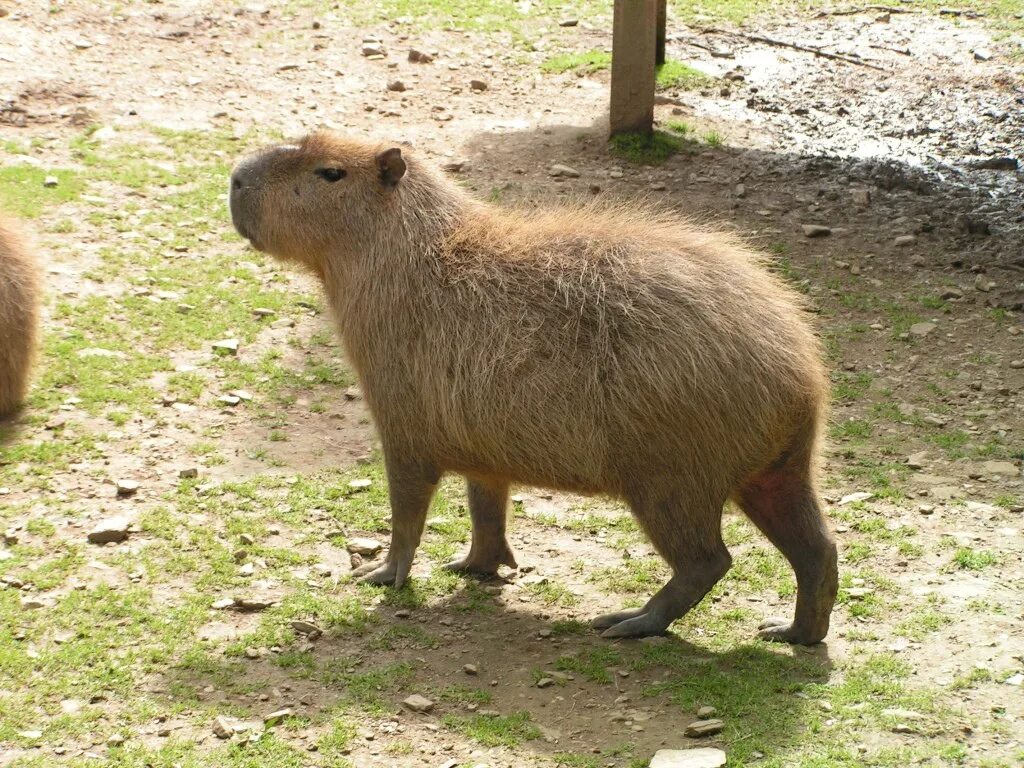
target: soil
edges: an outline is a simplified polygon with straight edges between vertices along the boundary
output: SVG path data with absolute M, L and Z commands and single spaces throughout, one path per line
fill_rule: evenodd
M 554 49 L 608 48 L 611 24 L 601 16 L 564 29 L 547 20 L 533 28 L 535 52 L 471 34 L 388 22 L 356 27 L 340 10 L 319 13 L 188 0 L 114 5 L 68 0 L 55 15 L 39 0 L 24 0 L 0 22 L 0 138 L 74 137 L 88 125 L 112 126 L 123 136 L 144 135 L 146 126 L 204 130 L 228 126 L 241 137 L 254 125 L 296 135 L 317 127 L 416 143 L 481 196 L 528 207 L 595 195 L 652 198 L 691 216 L 731 227 L 774 254 L 779 267 L 803 285 L 820 316 L 839 379 L 870 381 L 855 397 L 837 397 L 823 485 L 833 513 L 847 494 L 873 490 L 848 469 L 859 462 L 902 465 L 911 454 L 927 452 L 901 480 L 906 496 L 864 501 L 895 526 L 913 527 L 926 554 L 910 561 L 894 550 L 871 561 L 903 594 L 941 596 L 949 622 L 924 640 L 911 643 L 892 634 L 899 616 L 868 624 L 877 644 L 910 657 L 921 682 L 942 686 L 971 668 L 1018 669 L 1024 664 L 1022 460 L 1024 456 L 1024 178 L 1007 158 L 1024 162 L 1024 80 L 1018 40 L 995 38 L 982 19 L 875 11 L 839 16 L 797 15 L 718 33 L 670 22 L 668 54 L 721 79 L 705 90 L 661 93 L 657 121 L 681 120 L 722 137 L 721 147 L 702 142 L 658 166 L 636 166 L 610 154 L 606 141 L 608 74 L 541 75 L 538 66 Z M 520 565 L 534 568 L 499 582 L 504 610 L 485 619 L 438 604 L 402 620 L 383 602 L 384 621 L 428 626 L 442 642 L 436 649 L 402 646 L 374 654 L 376 661 L 413 660 L 424 680 L 451 685 L 465 662 L 479 666 L 483 683 L 495 679 L 493 709 L 530 711 L 543 730 L 541 753 L 590 750 L 631 739 L 641 755 L 680 744 L 685 718 L 661 697 L 639 700 L 639 682 L 616 674 L 613 689 L 580 679 L 570 688 L 536 688 L 529 675 L 564 653 L 601 642 L 541 633 L 554 619 L 585 618 L 618 608 L 622 598 L 599 590 L 575 564 L 622 562 L 611 535 L 542 526 L 536 517 L 573 520 L 580 500 L 525 488 L 510 538 Z M 245 450 L 266 435 L 240 416 L 199 408 L 152 437 L 143 425 L 126 425 L 123 440 L 151 440 L 151 451 L 119 461 L 112 445 L 107 466 L 60 471 L 62 493 L 91 516 L 116 467 L 145 480 L 136 506 L 158 503 L 178 469 L 195 461 L 185 451 L 205 427 L 216 427 L 227 463 L 209 469 L 210 484 L 268 471 Z M 373 450 L 373 433 L 361 404 L 338 394 L 321 414 L 295 403 L 280 414 L 292 439 L 265 445 L 283 475 L 356 464 Z M 437 727 L 428 716 L 366 719 L 350 756 L 358 765 L 440 765 L 450 758 L 491 765 L 524 765 L 516 748 L 483 749 Z M 1024 715 L 1019 689 L 994 683 L 965 696 L 961 726 L 968 729 L 998 701 L 1007 710 L 1008 732 L 965 739 L 972 760 L 1019 757 Z M 302 681 L 264 660 L 254 660 L 249 676 L 281 701 L 313 716 L 338 698 L 330 687 Z M 74 291 L 97 246 L 48 234 L 54 294 Z M 838 611 L 828 644 L 804 651 L 837 665 L 857 647 L 867 624 Z M 975 572 L 948 569 L 948 538 L 999 555 L 998 568 Z M 539 577 L 564 585 L 578 600 L 574 606 L 544 606 L 526 588 Z M 230 615 L 204 626 L 203 637 L 225 641 L 253 628 L 252 615 Z M 318 658 L 371 655 L 350 640 L 326 637 L 316 643 Z M 762 614 L 789 614 L 792 597 L 733 595 Z M 812 46 L 875 66 L 868 67 L 752 40 L 743 33 Z M 330 320 L 310 313 L 292 332 L 305 337 L 330 330 Z M 343 572 L 348 558 L 325 543 L 304 542 Z M 388 52 L 379 61 L 361 55 L 361 39 L 372 32 Z M 842 424 L 873 423 L 871 439 L 851 444 Z M 1008 608 L 979 620 L 964 607 L 974 599 Z M 966 435 L 962 456 L 933 436 L 954 432 Z M 579 178 L 553 178 L 547 170 L 557 162 L 579 170 Z M 390 754 L 384 746 L 399 739 L 416 745 L 413 754 Z M 430 64 L 407 61 L 410 47 L 436 55 Z M 852 534 L 847 517 L 834 517 L 840 544 Z M 825 225 L 832 234 L 808 239 L 801 225 Z M 70 158 L 51 148 L 41 162 L 64 165 Z M 316 291 L 307 277 L 293 277 L 297 290 Z M 877 414 L 893 403 L 900 415 L 886 421 Z M 645 712 L 615 720 L 615 712 L 636 706 Z M 251 258 L 240 242 L 230 244 L 241 260 Z M 430 571 L 421 557 L 413 576 Z M 990 454 L 970 450 L 994 442 Z M 386 89 L 397 78 L 407 90 Z

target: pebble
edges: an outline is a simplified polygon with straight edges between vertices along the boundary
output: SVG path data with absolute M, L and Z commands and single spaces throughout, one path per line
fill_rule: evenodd
M 716 713 L 716 709 L 711 706 L 702 706 L 697 710 L 697 714 L 698 718 L 703 719 L 708 719 L 713 717 Z
M 386 51 L 382 43 L 378 42 L 364 42 L 361 49 L 362 55 L 366 57 L 382 57 L 386 56 Z
M 486 91 L 489 87 L 487 82 L 482 80 L 476 79 L 470 80 L 470 89 L 475 92 L 481 92 Z
M 554 684 L 554 680 L 550 677 L 543 677 L 536 681 L 536 687 L 541 688 L 546 688 L 551 686 Z
M 578 25 L 578 19 L 571 18 L 569 19 L 564 19 L 558 22 L 560 27 L 574 27 Z
M 922 451 L 909 455 L 906 460 L 906 463 L 909 468 L 917 470 L 924 468 L 926 464 L 926 460 L 928 453 L 927 451 Z
M 463 667 L 463 672 L 468 675 L 474 676 L 478 674 L 478 669 L 476 665 L 472 664 L 465 664 Z
M 43 186 L 49 188 L 57 187 L 59 183 L 58 177 L 52 176 L 46 176 L 43 182 Z
M 34 597 L 26 597 L 21 600 L 20 605 L 23 610 L 37 610 L 45 607 L 46 603 L 41 599 Z
M 922 338 L 931 333 L 936 327 L 934 323 L 928 322 L 920 322 L 922 323 L 917 323 L 910 326 L 909 331 L 910 335 Z
M 727 758 L 725 751 L 714 748 L 681 749 L 680 750 L 664 749 L 656 752 L 650 763 L 648 768 L 720 768 L 726 764 Z
M 346 541 L 346 550 L 351 554 L 357 554 L 363 556 L 372 556 L 377 554 L 383 548 L 383 544 L 379 541 L 369 538 L 356 537 Z
M 267 715 L 264 719 L 264 723 L 268 728 L 278 724 L 287 718 L 293 716 L 293 711 L 289 708 L 283 708 L 283 709 L 275 711 Z
M 322 630 L 316 625 L 310 622 L 302 620 L 293 620 L 291 623 L 291 628 L 298 634 L 306 635 L 310 640 L 320 636 L 322 634 Z
M 362 399 L 362 394 L 360 389 L 356 386 L 350 386 L 344 391 L 344 396 L 347 401 L 353 401 Z
M 842 497 L 838 503 L 841 506 L 852 503 L 869 500 L 873 498 L 873 494 L 869 492 L 853 492 L 855 493 L 848 494 Z
M 940 295 L 940 298 L 944 300 L 957 299 L 963 298 L 963 292 L 958 288 L 953 287 L 945 289 Z
M 895 238 L 894 243 L 895 247 L 904 247 L 912 245 L 917 242 L 917 237 L 914 235 L 902 235 Z
M 364 479 L 354 479 L 348 482 L 348 486 L 355 490 L 363 490 L 369 488 L 372 484 L 372 480 L 363 478 Z
M 869 205 L 871 201 L 871 194 L 869 189 L 853 189 L 850 194 L 852 202 L 856 205 L 863 207 L 865 207 Z
M 414 49 L 410 49 L 408 56 L 408 61 L 415 63 L 429 63 L 435 59 L 431 54 Z
M 179 470 L 179 478 L 183 479 L 187 479 L 194 478 L 198 477 L 198 468 L 194 467 L 190 467 Z
M 214 719 L 212 727 L 213 732 L 218 739 L 228 739 L 233 735 L 234 731 L 231 720 L 224 716 L 219 716 Z
M 918 512 L 923 515 L 930 515 L 934 514 L 935 510 L 935 506 L 933 505 L 924 504 L 918 506 Z
M 114 517 L 100 522 L 93 530 L 88 533 L 87 538 L 90 543 L 97 544 L 117 543 L 123 541 L 128 538 L 130 523 L 129 519 L 125 517 Z
M 403 700 L 403 705 L 413 712 L 424 713 L 430 712 L 434 707 L 434 702 L 418 694 L 414 694 Z
M 575 169 L 565 165 L 559 164 L 554 164 L 549 169 L 549 175 L 553 177 L 577 178 L 580 176 L 580 172 Z
M 1020 369 L 1024 368 L 1024 359 L 1016 359 L 1018 360 L 1013 360 L 1009 362 L 1009 367 L 1013 369 Z
M 718 734 L 723 730 L 724 724 L 722 720 L 718 719 L 707 719 L 691 722 L 686 728 L 684 733 L 687 737 L 696 738 Z
M 212 343 L 211 347 L 216 354 L 231 355 L 237 355 L 239 347 L 239 339 L 231 338 L 220 340 Z
M 403 81 L 399 80 L 393 80 L 387 83 L 387 90 L 394 92 L 403 92 L 407 90 L 407 88 Z
M 801 225 L 804 236 L 808 238 L 817 238 L 832 235 L 832 229 L 828 226 L 812 224 Z
M 129 479 L 120 479 L 115 482 L 116 492 L 119 497 L 126 497 L 134 495 L 136 493 L 140 486 L 139 482 Z

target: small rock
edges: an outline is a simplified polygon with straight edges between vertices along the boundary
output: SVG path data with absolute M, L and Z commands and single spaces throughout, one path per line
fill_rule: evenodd
M 179 470 L 179 478 L 183 479 L 187 479 L 194 478 L 198 477 L 198 468 L 194 467 L 190 467 Z
M 906 462 L 907 466 L 912 469 L 920 469 L 924 468 L 928 452 L 926 451 L 920 451 L 907 457 Z
M 485 81 L 477 79 L 470 80 L 470 89 L 475 92 L 482 92 L 488 90 L 488 83 Z
M 291 623 L 291 627 L 296 633 L 304 635 L 312 639 L 321 635 L 322 631 L 318 626 L 310 622 L 301 620 L 293 620 Z
M 932 515 L 935 511 L 935 505 L 923 504 L 918 506 L 918 512 L 923 515 Z
M 404 619 L 410 618 L 412 612 L 408 609 L 400 609 L 395 611 L 394 617 Z
M 212 729 L 216 737 L 220 739 L 229 739 L 235 733 L 230 719 L 224 716 L 219 716 L 214 719 Z
M 708 719 L 704 720 L 698 720 L 691 723 L 686 727 L 684 733 L 687 737 L 696 738 L 714 735 L 721 732 L 724 727 L 723 721 L 719 719 Z
M 251 546 L 255 543 L 255 539 L 252 535 L 245 533 L 239 534 L 239 541 L 241 545 L 247 546 Z
M 252 562 L 242 565 L 238 570 L 238 574 L 241 576 L 250 576 L 254 575 L 255 570 L 255 566 Z
M 984 170 L 1003 170 L 1012 171 L 1017 170 L 1019 164 L 1017 159 L 1012 157 L 998 157 L 983 160 L 975 163 L 973 167 Z
M 549 687 L 554 684 L 554 680 L 550 677 L 543 677 L 538 679 L 536 683 L 536 687 L 541 688 L 545 688 Z
M 801 226 L 804 235 L 808 238 L 816 238 L 828 236 L 832 234 L 832 229 L 828 226 L 813 224 L 806 224 Z
M 284 708 L 273 712 L 264 717 L 264 724 L 268 727 L 272 727 L 280 723 L 285 719 L 293 716 L 293 711 L 289 708 Z
M 945 289 L 940 295 L 940 298 L 944 300 L 958 299 L 963 298 L 963 292 L 958 288 L 953 287 Z
M 895 238 L 893 242 L 896 247 L 906 247 L 915 244 L 918 238 L 914 235 L 902 235 Z
M 59 183 L 59 179 L 55 176 L 50 175 L 45 177 L 43 182 L 43 186 L 47 188 L 52 188 L 57 187 Z
M 569 19 L 564 19 L 558 22 L 560 27 L 574 27 L 578 25 L 578 19 L 571 18 Z
M 549 169 L 549 175 L 553 177 L 578 178 L 580 176 L 580 172 L 575 169 L 565 165 L 559 164 L 554 164 Z
M 1015 477 L 1020 474 L 1020 470 L 1014 463 L 1007 461 L 1001 461 L 991 460 L 983 463 L 982 470 L 989 475 L 999 475 L 1009 477 Z
M 1013 369 L 1020 369 L 1024 368 L 1024 359 L 1016 359 L 1018 360 L 1013 360 L 1009 362 L 1009 367 Z
M 935 324 L 928 322 L 920 322 L 922 323 L 917 323 L 910 326 L 909 331 L 910 335 L 922 338 L 931 333 L 936 328 Z
M 354 479 L 348 482 L 348 486 L 354 490 L 364 490 L 372 486 L 372 480 L 364 478 L 359 479 Z
M 382 550 L 383 544 L 376 540 L 370 538 L 356 537 L 346 541 L 346 550 L 351 554 L 355 554 L 372 557 Z
M 863 207 L 867 207 L 871 201 L 871 194 L 869 189 L 854 189 L 850 191 L 851 201 L 856 205 Z
M 126 741 L 124 737 L 118 734 L 113 734 L 107 738 L 106 742 L 107 746 L 112 747 L 117 747 L 123 745 Z
M 973 56 L 975 60 L 980 62 L 984 62 L 988 61 L 992 59 L 992 53 L 988 49 L 982 48 L 978 48 L 973 50 Z
M 435 59 L 431 54 L 414 49 L 410 49 L 408 56 L 408 61 L 415 63 L 429 63 Z
M 725 751 L 714 748 L 697 748 L 693 749 L 673 750 L 665 749 L 657 751 L 649 764 L 649 768 L 720 768 L 726 764 L 727 758 Z
M 239 341 L 235 337 L 214 342 L 211 346 L 214 352 L 214 353 L 224 355 L 237 355 L 239 347 Z
M 399 80 L 393 80 L 387 83 L 387 90 L 394 92 L 403 92 L 407 90 L 407 88 L 403 81 Z
M 362 396 L 361 390 L 356 386 L 350 386 L 345 390 L 344 394 L 345 400 L 351 401 L 360 400 Z
M 423 713 L 430 712 L 434 707 L 434 702 L 418 694 L 415 694 L 408 697 L 403 701 L 403 705 L 414 712 Z
M 478 674 L 478 669 L 476 665 L 472 664 L 467 664 L 463 666 L 463 672 L 468 675 L 474 676 Z
M 35 597 L 25 597 L 20 601 L 20 605 L 23 610 L 37 610 L 46 607 L 45 601 Z
M 701 706 L 697 711 L 697 717 L 703 720 L 711 718 L 716 714 L 716 709 L 711 706 Z
M 87 538 L 90 543 L 97 544 L 117 543 L 123 541 L 128 538 L 129 533 L 130 521 L 124 517 L 116 517 L 102 521 L 88 534 Z
M 843 496 L 838 503 L 841 506 L 852 503 L 869 500 L 873 497 L 873 493 L 867 492 L 855 492 L 850 494 Z
M 991 281 L 984 275 L 978 275 L 975 280 L 974 285 L 975 289 L 981 292 L 990 292 L 997 285 L 992 281 Z
M 276 314 L 274 310 L 267 308 L 255 308 L 251 311 L 253 315 L 258 318 L 270 317 Z
M 274 321 L 269 325 L 273 329 L 285 329 L 294 327 L 296 324 L 295 320 L 291 318 L 281 318 Z
M 386 51 L 382 43 L 378 42 L 364 42 L 361 49 L 362 56 L 369 57 L 374 56 L 381 57 L 386 56 Z

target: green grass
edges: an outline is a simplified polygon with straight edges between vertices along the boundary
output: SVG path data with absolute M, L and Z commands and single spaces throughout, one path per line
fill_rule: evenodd
M 77 201 L 85 189 L 85 180 L 75 171 L 64 169 L 47 170 L 28 165 L 12 165 L 0 168 L 0 208 L 10 214 L 21 218 L 36 218 L 47 208 Z M 58 182 L 56 186 L 48 187 L 43 184 L 48 177 L 54 177 Z
M 586 74 L 607 69 L 611 67 L 611 53 L 599 50 L 589 50 L 582 52 L 576 52 L 559 54 L 551 57 L 542 62 L 540 66 L 542 72 L 549 74 L 559 74 L 571 71 Z
M 530 713 L 523 711 L 504 716 L 478 715 L 467 716 L 451 715 L 445 716 L 442 721 L 447 728 L 462 734 L 485 747 L 499 747 L 514 748 L 526 741 L 537 739 L 540 735 L 539 729 L 531 723 Z

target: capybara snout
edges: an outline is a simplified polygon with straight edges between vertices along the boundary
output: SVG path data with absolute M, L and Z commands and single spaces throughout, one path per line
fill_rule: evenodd
M 698 602 L 729 568 L 731 560 L 720 533 L 723 505 L 731 497 L 786 556 L 796 572 L 798 593 L 795 619 L 764 624 L 764 638 L 810 644 L 825 637 L 836 590 L 836 552 L 815 491 L 815 468 L 829 391 L 821 350 L 799 296 L 765 268 L 761 258 L 731 236 L 688 224 L 672 214 L 629 203 L 522 211 L 503 209 L 471 198 L 416 151 L 318 132 L 295 144 L 275 146 L 241 161 L 231 180 L 234 225 L 259 249 L 310 268 L 322 282 L 382 442 L 392 505 L 392 540 L 387 559 L 358 571 L 367 581 L 400 585 L 406 580 L 438 479 L 448 471 L 465 475 L 473 529 L 469 552 L 449 567 L 486 574 L 516 562 L 504 530 L 510 484 L 521 483 L 622 498 L 674 572 L 668 583 L 643 606 L 599 617 L 594 623 L 609 637 L 658 634 Z

